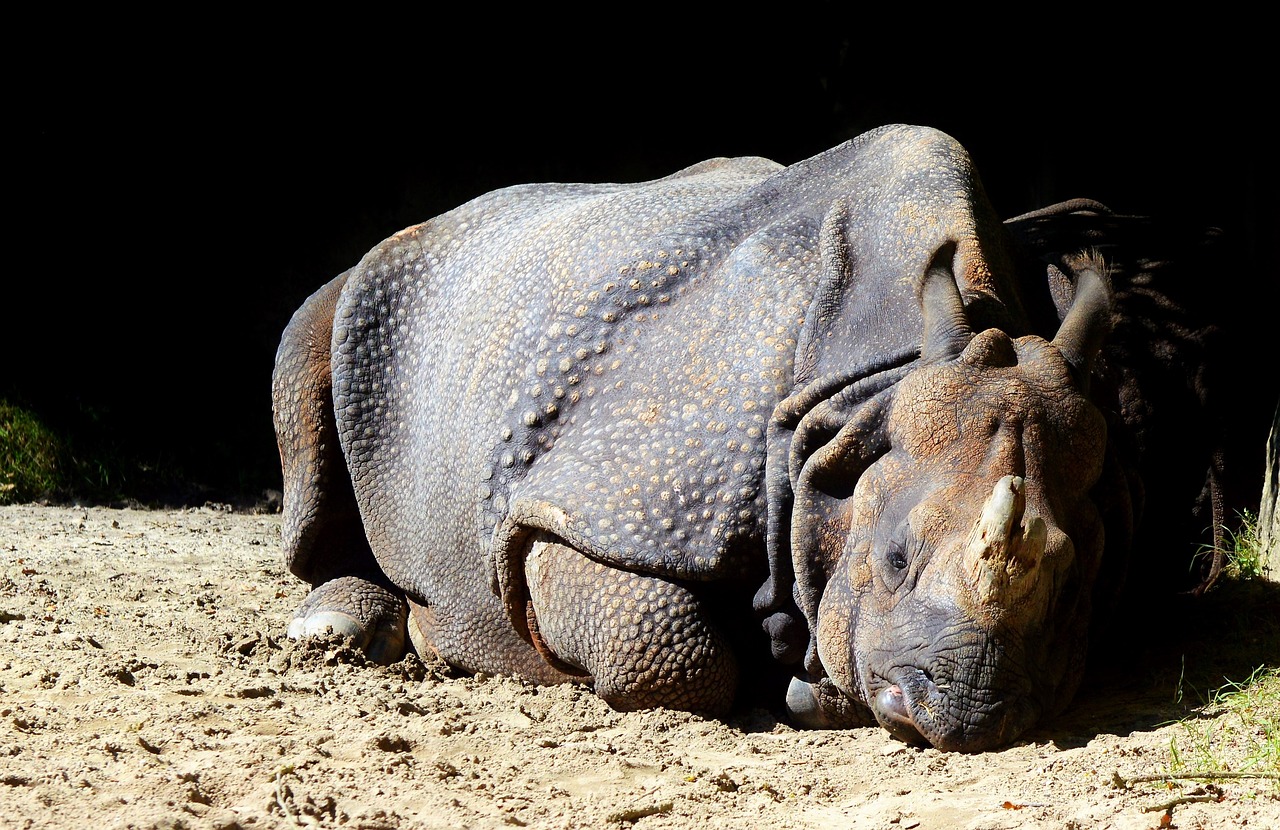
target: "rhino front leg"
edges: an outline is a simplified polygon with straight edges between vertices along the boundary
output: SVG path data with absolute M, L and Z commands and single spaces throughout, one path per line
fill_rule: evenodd
M 340 449 L 333 407 L 330 350 L 334 309 L 347 276 L 343 274 L 308 298 L 293 317 L 281 340 L 273 376 L 273 414 L 284 479 L 283 541 L 289 570 L 315 588 L 296 612 L 287 634 L 293 639 L 320 634 L 329 629 L 351 637 L 374 660 L 387 663 L 399 658 L 405 649 L 406 609 L 403 594 L 390 583 L 374 558 L 365 535 L 348 469 Z
M 553 541 L 535 541 L 525 562 L 525 574 L 530 595 L 529 627 L 535 645 L 553 665 L 587 672 L 593 679 L 595 692 L 617 710 L 635 710 L 659 706 L 714 715 L 725 712 L 733 702 L 738 676 L 737 661 L 723 637 L 712 625 L 695 595 L 683 586 L 655 576 L 616 569 L 591 560 L 577 550 Z

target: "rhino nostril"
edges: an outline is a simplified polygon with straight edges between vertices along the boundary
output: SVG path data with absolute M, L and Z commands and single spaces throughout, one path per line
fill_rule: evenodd
M 910 720 L 910 715 L 903 692 L 900 686 L 894 684 L 880 691 L 877 696 L 879 707 L 886 715 L 903 719 Z
M 912 719 L 904 692 L 899 685 L 893 684 L 881 690 L 876 696 L 875 711 L 883 727 L 895 737 L 907 743 L 922 744 L 927 743 Z

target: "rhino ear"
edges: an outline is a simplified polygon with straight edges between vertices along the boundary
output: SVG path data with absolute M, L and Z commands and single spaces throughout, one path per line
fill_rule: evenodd
M 1075 291 L 1073 300 L 1053 340 L 1053 345 L 1070 365 L 1081 383 L 1086 383 L 1091 371 L 1092 364 L 1112 326 L 1112 290 L 1104 262 L 1097 253 L 1091 252 L 1063 263 L 1074 275 Z
M 921 350 L 922 361 L 927 364 L 947 362 L 956 358 L 972 339 L 972 332 L 954 276 L 953 263 L 957 245 L 950 240 L 936 252 L 917 288 L 917 294 L 924 317 L 924 335 Z

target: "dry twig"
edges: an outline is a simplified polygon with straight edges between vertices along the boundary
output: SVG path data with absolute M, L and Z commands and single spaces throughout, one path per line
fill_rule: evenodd
M 1216 802 L 1222 799 L 1222 795 L 1207 794 L 1178 797 L 1162 804 L 1148 806 L 1142 808 L 1142 812 L 1171 811 L 1176 806 L 1189 803 L 1210 802 Z
M 1217 780 L 1240 779 L 1259 779 L 1280 780 L 1280 773 L 1220 772 L 1147 775 L 1124 779 L 1117 771 L 1113 773 L 1112 785 L 1119 789 L 1129 789 L 1133 784 L 1146 782 L 1184 780 Z
M 284 775 L 294 772 L 292 766 L 282 766 L 277 771 L 275 779 L 275 800 L 281 811 L 296 827 L 305 827 L 300 815 L 289 808 L 287 801 L 291 793 L 284 781 Z
M 627 808 L 610 814 L 606 819 L 611 822 L 631 822 L 652 815 L 669 813 L 674 805 L 670 800 L 640 807 Z

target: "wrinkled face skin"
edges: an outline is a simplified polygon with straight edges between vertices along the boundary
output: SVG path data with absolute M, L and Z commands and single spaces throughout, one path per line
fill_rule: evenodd
M 868 706 L 882 726 L 905 741 L 929 743 L 944 750 L 978 751 L 1007 743 L 1038 720 L 1062 709 L 1072 697 L 1082 671 L 1090 613 L 1089 596 L 1102 546 L 1102 522 L 1089 494 L 1102 471 L 1106 440 L 1104 419 L 1082 394 L 1067 361 L 1053 344 L 1032 336 L 1015 341 L 991 329 L 974 336 L 957 358 L 918 369 L 900 383 L 888 421 L 891 448 L 861 477 L 851 500 L 848 539 L 819 602 L 816 641 L 823 668 L 842 694 Z

